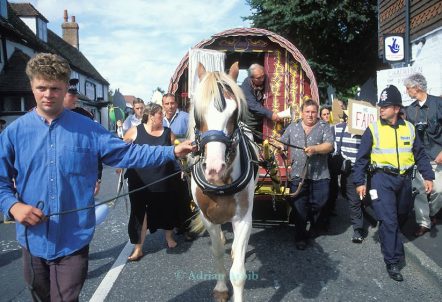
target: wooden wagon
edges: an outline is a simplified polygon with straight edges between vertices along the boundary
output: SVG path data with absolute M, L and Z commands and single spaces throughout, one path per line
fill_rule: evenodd
M 229 66 L 234 62 L 239 61 L 240 69 L 247 70 L 252 63 L 258 63 L 264 67 L 267 78 L 265 91 L 267 96 L 263 105 L 275 112 L 280 112 L 292 106 L 292 118 L 298 118 L 300 105 L 307 97 L 319 102 L 318 87 L 313 73 L 305 58 L 293 44 L 284 38 L 268 30 L 253 28 L 237 28 L 224 31 L 198 43 L 193 48 L 217 50 L 225 53 L 225 66 Z M 262 167 L 259 169 L 260 177 L 259 184 L 255 196 L 254 220 L 287 220 L 287 208 L 284 199 L 289 190 L 286 186 L 288 162 L 283 160 L 271 146 L 263 142 L 263 156 L 274 158 L 276 164 L 271 171 Z M 189 53 L 187 53 L 181 61 L 172 77 L 167 91 L 174 94 L 181 109 L 187 111 L 190 103 L 189 92 Z M 276 123 L 266 120 L 263 126 L 262 132 L 265 136 L 275 136 L 285 126 L 289 123 L 291 119 L 287 119 L 282 123 Z

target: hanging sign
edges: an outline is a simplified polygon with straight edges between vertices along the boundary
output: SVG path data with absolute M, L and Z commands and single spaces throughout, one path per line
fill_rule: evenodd
M 394 63 L 399 62 L 403 62 L 405 59 L 405 51 L 404 34 L 387 34 L 389 35 L 384 35 L 383 43 L 384 55 L 384 60 L 387 62 L 392 62 Z

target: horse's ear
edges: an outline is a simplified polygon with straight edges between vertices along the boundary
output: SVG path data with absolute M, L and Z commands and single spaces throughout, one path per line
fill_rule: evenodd
M 236 83 L 237 77 L 238 79 L 239 69 L 239 62 L 237 61 L 232 64 L 229 70 L 229 75 Z
M 198 77 L 200 81 L 202 80 L 206 72 L 206 70 L 203 64 L 201 63 L 199 63 L 198 66 Z

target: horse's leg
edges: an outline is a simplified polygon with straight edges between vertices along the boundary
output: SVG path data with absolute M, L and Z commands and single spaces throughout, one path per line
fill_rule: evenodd
M 252 226 L 252 214 L 254 191 L 253 183 L 248 186 L 248 192 L 244 195 L 245 192 L 239 194 L 238 199 L 247 198 L 248 202 L 246 204 L 248 209 L 243 209 L 247 213 L 241 218 L 235 218 L 232 220 L 232 224 L 234 235 L 234 240 L 232 246 L 232 253 L 233 263 L 230 272 L 230 279 L 233 287 L 234 301 L 239 302 L 243 301 L 243 292 L 246 279 L 245 257 Z M 244 204 L 238 200 L 237 200 L 238 205 Z
M 252 220 L 251 215 L 247 215 L 241 220 L 236 220 L 232 221 L 233 228 L 234 234 L 234 241 L 232 247 L 232 253 L 233 263 L 230 272 L 230 280 L 233 287 L 234 301 L 239 302 L 243 301 L 243 291 L 246 279 L 245 256 L 252 226 Z
M 216 274 L 217 278 L 217 282 L 213 292 L 214 299 L 218 302 L 227 302 L 229 298 L 228 288 L 226 284 L 226 278 L 227 272 L 224 265 L 224 257 L 225 249 L 224 245 L 225 241 L 220 225 L 213 224 L 205 219 L 202 214 L 202 218 L 206 228 L 209 233 L 211 240 L 212 245 L 211 246 L 212 252 L 214 257 Z

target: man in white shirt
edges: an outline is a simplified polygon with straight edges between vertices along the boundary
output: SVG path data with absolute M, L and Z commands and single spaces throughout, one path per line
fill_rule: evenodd
M 129 129 L 135 126 L 138 126 L 141 122 L 145 105 L 143 100 L 139 98 L 136 98 L 133 102 L 133 108 L 134 114 L 128 116 L 124 122 L 123 125 L 123 131 L 125 132 Z

